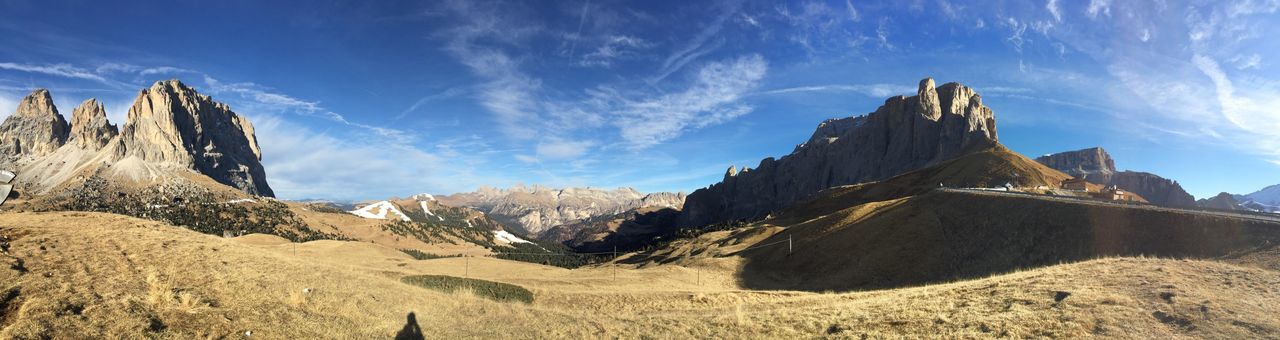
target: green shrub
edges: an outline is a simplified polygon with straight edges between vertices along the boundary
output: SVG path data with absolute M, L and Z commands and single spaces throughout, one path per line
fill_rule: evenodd
M 483 280 L 440 275 L 418 275 L 403 277 L 401 281 L 415 286 L 446 292 L 452 292 L 462 289 L 470 289 L 477 295 L 501 302 L 516 301 L 526 303 L 532 303 L 534 297 L 532 292 L 520 286 L 504 283 Z
M 411 256 L 417 260 L 422 260 L 443 258 L 454 257 L 459 257 L 462 255 L 440 255 L 429 253 L 424 252 L 414 249 L 400 249 L 400 251 Z

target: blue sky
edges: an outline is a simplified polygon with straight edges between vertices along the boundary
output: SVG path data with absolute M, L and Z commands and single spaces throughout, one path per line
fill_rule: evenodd
M 18 100 L 34 87 L 49 88 L 64 116 L 79 102 L 93 96 L 106 103 L 109 118 L 120 125 L 138 90 L 157 80 L 176 78 L 229 105 L 256 125 L 270 184 L 281 198 L 371 199 L 422 192 L 447 193 L 520 183 L 556 186 L 634 187 L 642 191 L 690 191 L 717 182 L 729 165 L 755 166 L 761 158 L 787 154 L 824 119 L 866 114 L 892 95 L 914 93 L 916 83 L 925 76 L 975 87 L 996 114 L 1002 143 L 1028 156 L 1098 146 L 1108 149 L 1122 169 L 1148 171 L 1177 180 L 1197 198 L 1221 192 L 1247 193 L 1280 181 L 1280 39 L 1268 35 L 1280 31 L 1277 1 L 792 1 L 434 1 L 423 4 L 393 1 L 268 3 L 259 1 L 181 2 L 0 1 L 0 115 L 11 114 Z

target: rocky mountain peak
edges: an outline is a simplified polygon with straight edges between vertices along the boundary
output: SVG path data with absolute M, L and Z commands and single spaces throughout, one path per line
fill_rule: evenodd
M 1114 161 L 1110 155 L 1101 147 L 1094 147 L 1079 150 L 1064 152 L 1038 157 L 1036 161 L 1049 167 L 1057 169 L 1075 177 L 1084 178 L 1091 175 L 1107 174 L 1108 175 L 1115 173 L 1116 169 Z
M 517 185 L 504 189 L 499 189 L 483 186 L 472 192 L 440 196 L 435 198 L 443 205 L 459 207 L 472 207 L 489 215 L 515 230 L 535 236 L 553 227 L 577 222 L 597 217 L 617 214 L 633 209 L 645 207 L 681 207 L 686 196 L 682 193 L 657 193 L 643 194 L 633 188 L 623 187 L 610 190 L 595 188 L 550 188 L 539 185 Z
M 1081 178 L 1093 183 L 1108 185 L 1114 185 L 1120 188 L 1137 194 L 1154 204 L 1166 206 L 1185 207 L 1192 207 L 1196 205 L 1194 197 L 1189 194 L 1176 182 L 1151 173 L 1132 171 L 1117 171 L 1114 160 L 1103 148 L 1095 147 L 1065 152 L 1038 157 L 1036 161 L 1047 166 L 1063 172 L 1074 177 Z
M 83 149 L 90 150 L 97 150 L 103 148 L 113 138 L 118 135 L 118 128 L 109 122 L 103 104 L 92 98 L 85 101 L 73 110 L 70 126 L 70 134 L 68 138 L 68 144 L 73 144 Z
M 74 109 L 70 125 L 58 112 L 47 90 L 35 90 L 21 102 L 16 113 L 0 124 L 0 154 L 7 156 L 0 160 L 19 166 L 19 180 L 24 189 L 39 193 L 56 188 L 69 181 L 83 179 L 85 173 L 119 176 L 131 180 L 153 180 L 185 175 L 168 171 L 183 168 L 196 171 L 218 182 L 254 195 L 274 196 L 267 184 L 254 129 L 247 119 L 232 112 L 227 105 L 215 101 L 177 80 L 165 80 L 141 90 L 128 112 L 126 123 L 119 129 L 109 122 L 102 103 L 90 98 Z
M 890 97 L 876 110 L 865 115 L 822 121 L 808 140 L 795 148 L 792 153 L 777 159 L 765 158 L 756 168 L 744 168 L 732 177 L 728 171 L 723 182 L 696 191 L 688 196 L 680 220 L 680 225 L 690 227 L 731 220 L 759 217 L 830 187 L 884 179 L 996 144 L 998 139 L 993 111 L 982 104 L 981 97 L 973 90 L 957 83 L 948 83 L 937 87 L 932 77 L 920 80 L 916 95 Z
M 58 111 L 54 104 L 50 93 L 45 89 L 37 89 L 22 99 L 15 113 L 7 118 L 0 126 L 0 153 L 11 157 L 18 156 L 37 156 L 51 153 L 64 144 L 68 137 L 68 124 L 62 115 Z
M 272 192 L 265 179 L 265 173 L 260 162 L 261 154 L 252 125 L 244 118 L 231 111 L 227 105 L 217 102 L 176 80 L 158 81 L 149 88 L 140 91 L 128 114 L 128 120 L 119 134 L 123 145 L 118 156 L 122 158 L 133 157 L 150 162 L 174 164 L 191 168 L 207 175 L 217 181 L 256 195 L 273 196 Z

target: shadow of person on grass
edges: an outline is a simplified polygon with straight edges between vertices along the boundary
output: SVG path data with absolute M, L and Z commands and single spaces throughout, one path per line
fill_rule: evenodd
M 398 340 L 416 340 L 425 339 L 421 329 L 416 320 L 416 315 L 411 311 L 407 316 L 407 320 L 405 326 L 396 334 L 395 339 Z

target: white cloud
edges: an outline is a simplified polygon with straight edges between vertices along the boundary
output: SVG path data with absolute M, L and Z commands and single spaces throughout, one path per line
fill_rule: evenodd
M 1194 55 L 1192 62 L 1205 76 L 1212 80 L 1216 94 L 1221 115 L 1235 127 L 1250 133 L 1254 143 L 1260 144 L 1270 149 L 1269 156 L 1275 159 L 1280 159 L 1280 118 L 1275 112 L 1275 108 L 1280 107 L 1280 96 L 1273 87 L 1252 88 L 1251 90 L 1237 90 L 1232 81 L 1215 60 L 1203 55 Z
M 1011 30 L 1011 35 L 1005 40 L 1010 42 L 1019 53 L 1022 51 L 1022 47 L 1026 40 L 1024 37 L 1025 32 L 1029 26 L 1025 23 L 1020 23 L 1016 18 L 1010 17 L 1005 19 L 1005 23 Z
M 858 11 L 852 4 L 851 0 L 846 0 L 845 3 L 847 11 L 849 16 L 850 21 L 857 22 L 861 19 Z
M 1238 55 L 1232 58 L 1231 62 L 1235 64 L 1235 66 L 1238 70 L 1255 69 L 1259 68 L 1262 60 L 1260 55 L 1256 53 L 1248 56 Z
M 1141 33 L 1138 37 L 1140 41 L 1144 42 L 1148 42 L 1150 40 L 1151 36 L 1150 29 L 1143 29 Z
M 606 38 L 605 42 L 598 47 L 593 51 L 584 55 L 579 63 L 584 66 L 601 66 L 605 67 L 612 66 L 613 62 L 617 59 L 637 56 L 638 51 L 647 49 L 655 45 L 639 37 L 624 35 L 613 35 Z
M 1092 18 L 1096 18 L 1100 15 L 1111 16 L 1111 11 L 1110 7 L 1111 1 L 1109 0 L 1091 0 L 1086 9 L 1086 15 Z
M 414 135 L 401 130 L 376 126 L 350 121 L 343 115 L 329 110 L 323 107 L 317 102 L 304 100 L 280 93 L 274 92 L 263 86 L 250 82 L 228 83 L 222 82 L 208 75 L 204 75 L 203 79 L 209 89 L 209 93 L 220 94 L 235 94 L 249 102 L 242 101 L 239 103 L 250 105 L 249 109 L 260 110 L 267 110 L 274 113 L 286 112 L 306 116 L 322 118 L 334 122 L 370 131 L 397 144 L 407 144 L 415 139 Z
M 467 93 L 466 89 L 462 87 L 453 87 L 441 92 L 428 95 L 423 97 L 416 101 L 394 118 L 398 119 L 402 118 L 406 115 L 417 110 L 424 105 L 433 101 L 455 97 Z
M 1061 15 L 1060 8 L 1056 0 L 1048 0 L 1046 4 L 1046 8 L 1050 13 L 1053 17 L 1056 22 L 1061 22 L 1062 20 Z
M 664 61 L 657 75 L 653 78 L 649 79 L 650 84 L 659 82 L 674 72 L 678 71 L 690 62 L 718 48 L 723 44 L 723 40 L 717 39 L 708 44 L 708 41 L 717 35 L 723 26 L 725 20 L 733 14 L 737 12 L 736 8 L 723 13 L 715 19 L 700 31 L 687 43 L 680 49 L 673 51 Z
M 829 84 L 827 85 L 801 86 L 776 89 L 761 92 L 760 94 L 773 95 L 782 94 L 812 92 L 853 92 L 863 94 L 871 97 L 878 98 L 888 97 L 898 95 L 915 93 L 917 89 L 914 87 L 891 84 L 856 84 L 852 85 L 842 84 Z
M 18 105 L 18 99 L 16 99 L 9 94 L 8 93 L 0 92 L 0 121 L 1 121 L 16 112 L 16 109 Z
M 445 189 L 448 183 L 436 165 L 444 163 L 440 157 L 411 148 L 377 143 L 362 143 L 317 132 L 272 115 L 254 115 L 253 120 L 259 142 L 263 150 L 263 163 L 271 186 L 278 196 L 292 199 L 307 198 L 360 199 L 383 198 L 404 193 L 405 189 L 438 191 Z
M 592 141 L 576 141 L 553 140 L 541 142 L 535 148 L 539 160 L 567 160 L 579 158 L 587 153 L 596 143 Z
M 84 69 L 78 68 L 68 64 L 51 64 L 43 65 L 21 64 L 5 62 L 0 64 L 0 69 L 37 73 L 72 78 L 92 80 L 104 83 L 111 84 L 107 79 L 94 73 Z
M 94 69 L 97 74 L 122 73 L 130 73 L 142 76 L 162 74 L 167 74 L 200 73 L 195 71 L 178 67 L 166 66 L 161 66 L 147 67 L 124 63 L 105 63 Z
M 721 123 L 750 112 L 752 107 L 737 102 L 743 95 L 756 87 L 767 71 L 767 64 L 760 55 L 749 55 L 732 60 L 710 63 L 700 69 L 693 84 L 686 91 L 633 101 L 619 96 L 613 92 L 596 92 L 602 102 L 612 103 L 612 123 L 621 130 L 621 136 L 629 149 L 636 150 L 647 148 L 681 135 L 684 131 Z

